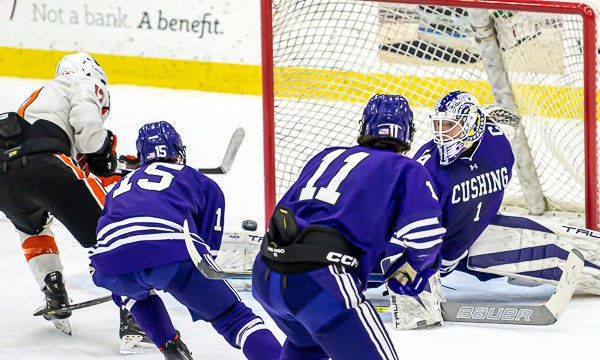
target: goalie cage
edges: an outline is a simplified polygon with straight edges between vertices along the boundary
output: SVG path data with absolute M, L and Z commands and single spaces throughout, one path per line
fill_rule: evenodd
M 465 90 L 476 96 L 482 105 L 493 103 L 521 117 L 512 143 L 516 158 L 515 174 L 506 191 L 504 205 L 519 207 L 529 214 L 574 214 L 579 226 L 598 230 L 596 99 L 596 8 L 584 2 L 502 0 L 489 1 L 457 0 L 419 2 L 414 1 L 320 0 L 262 0 L 265 191 L 265 218 L 267 222 L 275 203 L 295 180 L 307 160 L 328 145 L 354 145 L 364 104 L 374 93 L 400 93 L 408 99 L 414 112 L 417 130 L 411 155 L 431 137 L 426 116 L 437 99 L 452 90 Z

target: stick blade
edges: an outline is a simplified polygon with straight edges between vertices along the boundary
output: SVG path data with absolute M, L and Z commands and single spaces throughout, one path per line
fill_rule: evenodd
M 463 322 L 476 323 L 499 324 L 528 325 L 550 325 L 556 322 L 557 318 L 544 306 L 517 305 L 507 304 L 477 303 L 450 303 L 446 302 L 441 304 L 443 320 L 450 322 Z
M 467 322 L 501 324 L 530 325 L 544 326 L 554 324 L 562 315 L 575 291 L 579 277 L 584 266 L 584 257 L 578 250 L 574 249 L 569 253 L 565 267 L 554 292 L 544 304 L 538 305 L 527 305 L 484 303 L 442 303 L 442 316 L 446 322 Z
M 218 271 L 209 266 L 206 262 L 202 262 L 199 267 L 200 272 L 206 277 L 210 279 L 223 280 L 251 280 L 251 271 L 233 271 L 229 272 L 222 271 Z
M 214 168 L 198 168 L 197 170 L 202 173 L 207 174 L 225 174 L 229 172 L 231 168 L 236 156 L 239 149 L 245 137 L 245 132 L 243 128 L 240 127 L 235 130 L 233 135 L 228 145 L 227 150 L 225 154 L 222 162 L 220 167 Z

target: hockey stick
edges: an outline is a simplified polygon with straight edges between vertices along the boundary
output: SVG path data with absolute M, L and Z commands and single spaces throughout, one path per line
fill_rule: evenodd
M 36 311 L 33 315 L 34 316 L 48 315 L 52 315 L 80 309 L 85 308 L 103 303 L 112 300 L 112 296 L 109 295 L 98 298 L 78 303 L 71 304 L 65 307 L 58 309 L 52 309 L 44 308 Z
M 230 170 L 240 147 L 245 137 L 245 132 L 243 128 L 239 127 L 234 132 L 231 138 L 222 161 L 218 167 L 214 168 L 197 168 L 198 171 L 205 174 L 227 174 Z M 117 166 L 116 175 L 120 175 L 124 176 L 136 169 L 129 167 L 124 161 L 118 161 Z
M 583 267 L 583 256 L 578 250 L 572 250 L 569 254 L 565 268 L 554 292 L 547 301 L 539 305 L 526 305 L 491 303 L 441 302 L 441 310 L 444 321 L 453 322 L 459 322 L 497 324 L 532 325 L 542 326 L 554 324 L 561 316 L 572 297 L 576 287 L 579 276 Z M 376 307 L 377 312 L 389 312 L 392 307 L 379 304 Z
M 202 173 L 207 174 L 224 174 L 228 173 L 231 167 L 245 136 L 245 133 L 243 128 L 240 127 L 235 130 L 233 135 L 229 143 L 225 154 L 220 166 L 216 168 L 198 168 L 197 170 Z
M 442 315 L 444 320 L 452 322 L 466 322 L 527 325 L 549 325 L 555 323 L 561 316 L 572 297 L 576 287 L 578 279 L 584 265 L 583 255 L 575 249 L 569 253 L 565 267 L 554 292 L 545 303 L 538 305 L 521 305 L 486 303 L 442 303 Z
M 532 325 L 549 325 L 555 323 L 563 313 L 576 288 L 579 277 L 584 265 L 583 255 L 575 249 L 569 253 L 565 267 L 554 292 L 545 303 L 538 305 L 520 305 L 493 303 L 480 303 L 446 302 L 441 304 L 442 316 L 445 321 L 454 322 L 488 323 L 503 324 Z M 220 280 L 229 279 L 251 279 L 251 271 L 230 271 L 216 270 L 204 261 L 194 245 L 188 228 L 187 221 L 184 221 L 184 237 L 187 249 L 193 262 L 203 275 L 207 278 Z M 383 278 L 382 274 L 370 274 L 368 281 L 382 282 Z M 383 312 L 389 310 L 389 306 L 377 306 L 377 312 Z
M 194 264 L 198 269 L 206 278 L 215 280 L 236 279 L 251 279 L 251 272 L 247 271 L 233 272 L 226 272 L 219 269 L 215 270 L 208 264 L 206 260 L 203 260 L 201 255 L 193 244 L 193 240 L 189 231 L 187 220 L 185 220 L 183 225 L 185 245 L 190 257 Z

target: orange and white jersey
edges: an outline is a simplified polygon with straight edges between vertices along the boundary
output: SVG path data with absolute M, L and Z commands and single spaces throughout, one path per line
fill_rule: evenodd
M 49 81 L 40 89 L 34 92 L 20 107 L 18 113 L 29 122 L 33 123 L 38 120 L 47 120 L 57 125 L 64 130 L 69 139 L 71 148 L 71 155 L 74 159 L 78 153 L 87 154 L 100 150 L 105 141 L 107 134 L 104 124 L 104 119 L 102 115 L 108 111 L 110 103 L 109 95 L 105 84 L 93 77 L 74 74 L 61 75 Z

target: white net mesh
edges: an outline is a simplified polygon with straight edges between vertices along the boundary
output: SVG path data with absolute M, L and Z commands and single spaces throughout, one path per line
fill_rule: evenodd
M 495 102 L 471 27 L 467 9 L 358 1 L 322 0 L 274 0 L 273 5 L 273 44 L 277 199 L 291 185 L 308 159 L 328 145 L 354 145 L 363 106 L 374 93 L 399 93 L 407 97 L 414 111 L 417 130 L 413 152 L 431 137 L 426 117 L 436 100 L 450 91 L 459 89 L 470 92 L 483 104 Z M 497 11 L 490 9 L 489 16 L 493 19 L 506 68 L 534 161 L 544 195 L 548 198 L 549 210 L 583 212 L 585 201 L 584 185 L 585 171 L 583 120 L 583 93 L 582 18 L 574 15 Z M 507 190 L 506 203 L 524 205 L 518 176 L 514 176 Z

